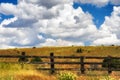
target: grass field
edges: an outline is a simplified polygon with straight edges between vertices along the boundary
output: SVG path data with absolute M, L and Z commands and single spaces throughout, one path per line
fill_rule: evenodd
M 35 48 L 22 48 L 8 49 L 0 50 L 0 55 L 9 55 L 7 54 L 13 55 L 17 55 L 24 51 L 25 53 L 26 51 L 27 55 L 49 55 L 49 53 L 54 52 L 56 56 L 57 55 L 79 55 L 77 54 L 76 54 L 76 50 L 80 48 L 83 50 L 82 54 L 78 54 L 80 55 L 89 56 L 109 56 L 107 55 L 116 56 L 120 56 L 120 46 L 71 46 L 69 47 L 49 47 Z
M 49 56 L 51 52 L 52 52 L 56 55 L 62 56 L 60 55 L 69 56 L 67 55 L 72 56 L 108 56 L 108 55 L 116 57 L 120 56 L 120 46 L 71 46 L 69 47 L 50 47 L 34 48 L 22 48 L 8 49 L 0 50 L 0 55 L 20 55 L 22 51 L 23 52 L 26 52 L 27 55 L 39 55 L 44 56 L 42 55 Z M 53 75 L 50 75 L 49 72 L 39 71 L 41 70 L 36 70 L 36 66 L 37 67 L 42 65 L 33 65 L 25 64 L 24 69 L 22 69 L 20 64 L 4 63 L 1 62 L 14 62 L 18 60 L 16 59 L 0 59 L 0 71 L 1 75 L 0 76 L 0 80 L 58 80 L 57 77 L 59 72 Z M 78 72 L 72 72 L 78 76 L 77 80 L 119 80 L 120 78 L 120 72 L 114 72 L 109 76 L 108 77 L 107 72 L 100 72 L 95 71 L 93 72 L 89 71 L 84 75 L 78 74 Z M 82 49 L 82 53 L 78 53 L 76 52 L 78 48 Z M 62 65 L 62 67 L 67 67 L 71 65 L 69 65 Z M 42 67 L 48 67 L 48 65 L 44 66 L 43 64 Z M 79 67 L 75 65 L 74 65 L 74 67 Z M 113 78 L 115 79 L 112 79 Z

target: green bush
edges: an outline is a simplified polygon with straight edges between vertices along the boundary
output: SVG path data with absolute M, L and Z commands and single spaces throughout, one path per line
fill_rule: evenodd
M 120 59 L 111 59 L 111 60 L 107 58 L 106 57 L 103 61 L 102 67 L 107 68 L 109 63 L 110 63 L 110 67 L 113 68 L 120 68 L 120 64 L 119 66 L 120 62 Z
M 18 62 L 27 62 L 30 61 L 26 58 L 23 58 L 21 56 L 18 60 Z
M 42 62 L 42 59 L 38 57 L 36 57 L 32 59 L 31 60 L 32 63 L 37 62 Z
M 58 80 L 76 80 L 77 78 L 78 77 L 74 74 L 70 72 L 64 72 L 63 74 L 63 72 L 58 75 Z
M 82 53 L 83 51 L 81 48 L 79 49 L 78 50 L 77 48 L 76 53 Z
M 25 62 L 28 62 L 29 61 L 27 57 L 26 58 L 26 54 L 27 53 L 23 52 L 22 51 L 21 56 L 18 60 L 18 62 L 23 62 L 21 63 Z

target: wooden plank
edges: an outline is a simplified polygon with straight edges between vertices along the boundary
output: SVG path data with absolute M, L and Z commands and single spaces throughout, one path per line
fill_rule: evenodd
M 78 59 L 82 56 L 54 56 L 54 58 L 57 58 L 61 59 L 64 58 L 62 59 L 69 58 L 74 59 Z M 18 58 L 22 56 L 20 55 L 14 55 L 16 56 L 10 55 L 0 55 L 0 58 Z M 85 59 L 103 59 L 108 57 L 104 57 L 90 56 L 84 56 Z M 32 55 L 32 56 L 27 55 L 24 57 L 29 58 L 33 58 L 37 57 L 42 58 L 50 58 L 50 56 L 36 56 Z M 120 57 L 110 57 L 113 59 L 120 59 Z
M 95 64 L 100 65 L 104 63 L 102 62 L 84 62 L 84 64 Z
M 14 55 L 16 56 L 10 55 L 0 55 L 0 58 L 20 58 L 22 56 L 20 55 Z M 50 58 L 50 56 L 24 56 L 27 58 L 33 58 L 37 57 L 42 58 Z
M 28 63 L 31 64 L 53 64 L 51 63 L 56 64 L 81 64 L 81 62 L 36 62 L 32 63 Z M 84 64 L 102 64 L 102 62 L 84 62 Z
M 68 70 L 79 71 L 79 69 L 77 68 L 54 68 L 54 70 Z M 38 70 L 51 70 L 51 68 L 38 68 Z
M 54 70 L 75 70 L 80 71 L 80 69 L 78 68 L 54 68 Z M 96 69 L 93 69 L 93 70 L 89 68 L 89 70 L 87 67 L 86 72 L 87 70 L 98 71 L 107 71 L 107 69 L 100 68 Z M 38 68 L 38 70 L 50 70 L 52 68 Z M 120 69 L 110 69 L 113 71 L 120 71 Z

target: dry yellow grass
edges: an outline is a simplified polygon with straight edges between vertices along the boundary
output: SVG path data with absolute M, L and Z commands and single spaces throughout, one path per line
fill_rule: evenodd
M 24 70 L 24 71 L 17 72 L 19 73 L 15 75 L 14 80 L 51 80 L 49 79 L 54 80 L 56 79 L 56 77 L 52 75 L 47 75 L 49 74 L 46 75 L 42 73 L 35 71 L 31 70 L 27 71 Z
M 3 77 L 1 78 L 0 79 L 1 80 L 59 80 L 57 78 L 58 74 L 51 75 L 48 73 L 38 71 L 34 70 L 19 70 L 15 71 L 5 71 L 0 73 L 4 73 L 0 75 L 0 77 Z M 88 75 L 80 74 L 77 76 L 77 80 L 101 80 L 103 78 L 107 78 L 103 80 L 109 80 L 111 79 L 106 79 L 110 76 L 112 78 L 116 79 L 114 80 L 119 80 L 120 78 L 120 76 L 116 76 L 116 73 L 113 72 L 112 74 L 108 76 L 106 75 L 98 75 L 98 72 L 92 72 L 92 74 L 88 74 L 90 75 L 86 74 Z M 78 73 L 74 72 L 72 73 L 76 74 Z
M 48 47 L 34 48 L 20 48 L 10 49 L 0 50 L 0 55 L 9 55 L 7 54 L 14 55 L 20 55 L 21 52 L 26 52 L 27 55 L 48 55 L 52 52 L 54 52 L 56 56 L 57 55 L 76 55 L 91 56 L 105 56 L 109 55 L 114 56 L 120 56 L 120 46 L 72 46 L 68 47 Z M 83 53 L 81 54 L 78 53 L 77 55 L 76 50 L 80 48 L 81 48 L 83 51 Z
M 18 49 L 20 48 L 10 49 L 0 50 L 0 55 L 20 55 L 22 51 L 23 52 L 26 52 L 27 55 L 30 55 L 49 56 L 50 53 L 53 52 L 54 52 L 55 55 L 64 56 L 108 56 L 108 55 L 120 57 L 120 46 L 72 46 L 74 47 L 70 46 L 72 47 L 50 47 L 34 48 L 24 48 Z M 13 68 L 12 66 L 9 70 L 0 69 L 1 74 L 0 77 L 4 78 L 10 76 L 12 76 L 14 80 L 57 80 L 57 75 L 51 75 L 47 72 L 48 73 L 41 71 L 43 72 L 39 71 L 35 71 L 36 67 L 48 67 L 50 66 L 46 64 L 44 65 L 25 65 L 25 68 L 22 70 L 20 66 L 11 64 L 14 66 Z M 98 80 L 103 76 L 98 75 L 94 76 L 83 75 L 79 75 L 78 78 L 78 80 Z M 13 62 L 19 60 L 17 59 L 0 59 L 0 61 L 7 62 Z M 115 75 L 120 74 L 120 72 L 116 73 L 117 72 L 113 72 L 113 74 L 111 76 L 117 79 L 117 80 L 120 79 L 120 77 L 119 76 L 115 76 Z M 76 51 L 79 47 L 80 48 L 84 51 L 81 53 L 76 53 Z M 64 59 L 66 60 L 61 59 L 63 60 L 57 60 L 56 58 L 56 61 L 78 61 L 76 60 L 75 60 L 70 59 L 72 60 Z M 71 66 L 69 65 L 56 65 L 56 67 L 62 66 L 63 68 Z M 74 65 L 70 67 L 74 67 L 79 68 L 79 66 L 75 65 Z M 93 75 L 97 73 L 101 74 L 101 72 L 91 72 L 94 73 Z M 92 61 L 96 61 L 98 60 L 94 60 Z M 6 80 L 8 79 L 4 79 L 2 80 Z M 16 67 L 15 66 L 18 67 L 16 68 L 15 68 Z M 75 73 L 77 74 L 76 71 Z M 106 71 L 105 73 L 107 73 Z

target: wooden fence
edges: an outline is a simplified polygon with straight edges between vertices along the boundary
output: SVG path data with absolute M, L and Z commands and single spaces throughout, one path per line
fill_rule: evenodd
M 116 59 L 120 59 L 120 57 L 113 57 L 109 56 L 105 57 L 100 57 L 86 56 L 54 56 L 54 53 L 50 53 L 50 56 L 28 56 L 24 53 L 26 52 L 22 52 L 22 54 L 20 55 L 15 56 L 11 55 L 0 55 L 0 58 L 17 58 L 21 59 L 21 61 L 25 63 L 26 59 L 29 58 L 36 58 L 37 57 L 42 58 L 49 59 L 49 62 L 33 62 L 35 63 L 28 62 L 25 64 L 49 64 L 50 66 L 50 68 L 38 68 L 41 70 L 48 70 L 52 73 L 51 74 L 55 73 L 56 70 L 77 70 L 81 72 L 81 74 L 84 74 L 87 69 L 86 70 L 85 65 L 101 65 L 104 63 L 102 62 L 91 62 L 93 61 L 89 62 L 91 61 L 87 62 L 84 60 L 88 59 L 90 60 L 95 59 L 102 60 L 106 58 L 110 59 L 109 60 L 108 64 L 107 62 L 108 67 L 103 69 L 104 68 L 97 68 L 92 70 L 96 70 L 107 71 L 109 75 L 110 73 L 111 75 L 112 71 L 120 71 L 120 68 L 116 68 L 116 69 L 111 67 L 110 64 L 111 66 L 111 59 L 114 59 L 112 58 Z M 70 67 L 64 68 L 55 68 L 56 63 L 57 64 L 62 64 L 60 65 L 64 64 L 68 64 L 72 66 L 72 64 L 75 64 L 80 66 L 79 69 L 73 68 L 68 68 Z M 55 59 L 79 59 L 79 61 L 77 62 L 72 62 L 74 61 L 70 62 L 66 61 L 67 62 L 56 62 Z M 120 65 L 119 63 L 116 63 L 116 65 Z

